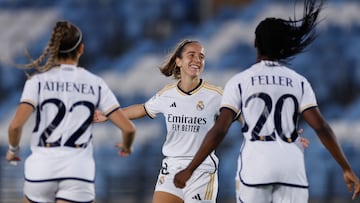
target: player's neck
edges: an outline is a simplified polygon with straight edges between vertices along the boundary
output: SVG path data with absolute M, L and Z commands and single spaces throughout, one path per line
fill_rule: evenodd
M 186 92 L 188 92 L 195 89 L 199 84 L 201 80 L 199 79 L 201 78 L 196 78 L 192 79 L 181 79 L 178 84 L 178 87 L 182 90 Z
M 77 60 L 69 59 L 59 59 L 61 60 L 57 60 L 57 64 L 64 64 L 77 65 L 78 63 L 78 61 Z
M 262 60 L 272 61 L 276 61 L 278 60 L 272 59 L 270 57 L 262 55 L 258 55 L 257 58 L 257 62 L 264 61 Z

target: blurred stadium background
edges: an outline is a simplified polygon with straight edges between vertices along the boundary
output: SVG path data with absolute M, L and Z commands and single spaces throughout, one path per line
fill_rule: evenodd
M 64 0 L 58 1 L 36 0 L 0 0 L 0 57 L 2 61 L 26 63 L 23 50 L 27 49 L 34 58 L 41 54 L 48 41 L 54 22 L 63 19 L 72 21 L 81 28 L 84 34 L 86 49 L 80 65 L 103 77 L 114 91 L 123 106 L 144 102 L 165 84 L 173 81 L 162 76 L 158 70 L 165 57 L 178 41 L 185 38 L 200 40 L 204 44 L 207 56 L 204 79 L 221 86 L 235 73 L 246 68 L 255 61 L 256 54 L 253 47 L 254 29 L 258 22 L 267 16 L 289 17 L 294 15 L 294 1 L 290 0 L 121 0 Z M 292 61 L 295 70 L 306 76 L 312 84 L 317 96 L 320 107 L 336 133 L 347 156 L 357 174 L 360 175 L 360 31 L 360 4 L 358 0 L 328 0 L 322 15 L 322 20 L 318 27 L 319 37 L 307 52 L 302 54 Z M 119 131 L 109 123 L 96 124 L 95 129 L 95 156 L 97 168 L 96 179 L 97 203 L 141 203 L 150 202 L 162 157 L 161 147 L 166 135 L 162 118 L 153 119 L 145 118 L 135 121 L 138 131 L 132 156 L 125 158 L 118 157 L 113 144 L 119 140 Z M 16 167 L 8 165 L 4 159 L 7 148 L 7 128 L 19 100 L 25 80 L 25 72 L 2 62 L 0 70 L 0 168 L 0 203 L 18 203 L 22 200 L 23 162 Z M 310 184 L 310 203 L 332 203 L 351 202 L 351 195 L 346 189 L 341 170 L 321 144 L 309 127 L 301 123 L 301 127 L 305 130 L 303 135 L 311 141 L 310 147 L 306 149 L 307 172 Z M 240 132 L 241 125 L 234 124 L 229 133 L 216 152 L 220 158 L 218 203 L 234 203 L 234 178 L 238 152 L 242 139 Z M 23 159 L 29 154 L 28 141 L 33 124 L 31 121 L 25 128 L 21 145 Z M 302 6 L 298 6 L 295 14 L 302 14 Z

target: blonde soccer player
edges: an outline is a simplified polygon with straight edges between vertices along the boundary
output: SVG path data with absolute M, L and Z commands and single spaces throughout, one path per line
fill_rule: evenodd
M 19 145 L 23 127 L 35 110 L 35 124 L 31 137 L 31 154 L 26 158 L 25 167 L 24 202 L 54 202 L 59 203 L 82 202 L 93 202 L 95 198 L 94 180 L 95 176 L 95 165 L 93 157 L 93 139 L 92 128 L 95 109 L 102 111 L 121 131 L 123 139 L 122 143 L 118 143 L 119 155 L 126 156 L 130 154 L 135 132 L 135 127 L 122 111 L 116 98 L 105 82 L 101 78 L 78 66 L 78 61 L 84 50 L 83 36 L 81 30 L 72 23 L 65 21 L 58 21 L 53 29 L 50 41 L 44 52 L 39 58 L 24 66 L 24 68 L 32 68 L 37 72 L 26 81 L 17 111 L 9 126 L 9 149 L 5 158 L 12 163 L 20 161 L 19 152 Z M 47 59 L 44 65 L 40 64 Z
M 205 53 L 204 48 L 200 42 L 191 40 L 184 40 L 179 43 L 171 53 L 160 70 L 167 77 L 171 76 L 177 81 L 167 85 L 145 103 L 132 105 L 123 109 L 125 114 L 131 119 L 141 118 L 146 116 L 153 118 L 160 114 L 164 115 L 167 132 L 166 140 L 162 147 L 162 152 L 164 156 L 153 196 L 153 203 L 198 203 L 200 202 L 215 203 L 218 190 L 218 159 L 213 151 L 206 157 L 204 161 L 194 173 L 194 177 L 190 180 L 191 184 L 182 189 L 175 187 L 173 180 L 175 174 L 186 166 L 192 159 L 199 147 L 206 133 L 213 125 L 217 115 L 222 93 L 222 89 L 207 82 L 200 77 L 204 70 L 205 60 Z M 107 120 L 100 114 L 95 114 L 94 120 L 97 122 Z

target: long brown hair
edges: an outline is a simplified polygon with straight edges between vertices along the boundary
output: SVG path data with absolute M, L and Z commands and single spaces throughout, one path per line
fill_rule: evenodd
M 185 46 L 191 43 L 199 43 L 198 41 L 190 40 L 186 39 L 177 44 L 177 45 L 173 51 L 168 55 L 167 59 L 164 64 L 160 68 L 161 73 L 167 77 L 173 76 L 176 79 L 180 79 L 180 69 L 176 64 L 176 58 L 182 58 L 182 54 L 184 50 Z
M 42 53 L 37 59 L 33 60 L 29 63 L 22 66 L 24 68 L 31 69 L 35 69 L 39 72 L 44 72 L 51 69 L 52 67 L 56 66 L 56 59 L 63 58 L 63 59 L 70 58 L 74 59 L 77 54 L 77 50 L 82 42 L 82 34 L 79 28 L 67 21 L 58 21 L 53 29 L 50 39 L 47 46 Z M 46 60 L 46 62 L 42 65 L 40 64 Z

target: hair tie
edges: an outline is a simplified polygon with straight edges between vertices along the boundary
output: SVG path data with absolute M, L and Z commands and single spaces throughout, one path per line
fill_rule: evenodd
M 73 25 L 78 31 L 80 34 L 80 35 L 78 40 L 72 48 L 65 50 L 59 50 L 59 53 L 67 53 L 71 52 L 76 49 L 81 42 L 82 40 L 82 33 L 80 29 L 74 25 Z

